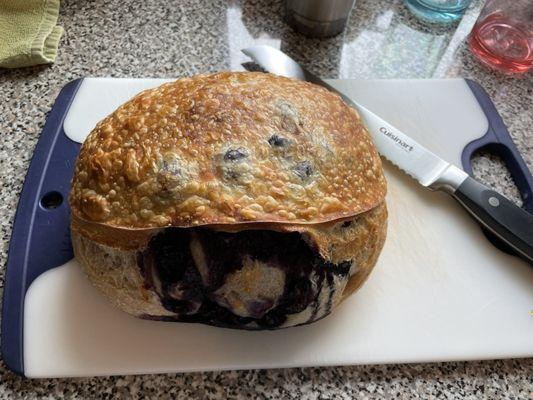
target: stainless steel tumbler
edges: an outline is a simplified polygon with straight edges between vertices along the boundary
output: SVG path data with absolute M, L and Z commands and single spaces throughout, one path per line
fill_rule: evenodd
M 288 23 L 297 30 L 305 35 L 313 37 L 327 37 L 337 35 L 343 31 L 352 8 L 356 0 L 285 0 L 285 10 Z

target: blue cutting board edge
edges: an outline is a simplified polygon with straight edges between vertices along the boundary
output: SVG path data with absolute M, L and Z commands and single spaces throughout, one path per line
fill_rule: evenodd
M 63 123 L 70 107 L 84 79 L 78 79 L 67 84 L 61 91 L 47 120 L 34 153 L 26 178 L 17 209 L 9 250 L 4 290 L 2 322 L 2 355 L 5 362 L 12 371 L 24 376 L 23 320 L 24 300 L 26 292 L 33 281 L 44 272 L 64 264 L 73 257 L 70 244 L 69 223 L 69 213 L 67 200 L 74 164 L 80 145 L 67 137 L 64 132 Z M 531 194 L 532 178 L 524 162 L 520 156 L 492 102 L 481 86 L 470 80 L 465 80 L 482 109 L 489 123 L 489 129 L 484 136 L 468 144 L 464 149 L 461 156 L 463 169 L 472 175 L 470 160 L 473 154 L 481 148 L 488 148 L 499 153 L 507 164 L 522 194 L 526 208 L 533 213 L 533 198 Z M 41 198 L 52 192 L 60 193 L 64 201 L 56 208 L 49 210 L 41 206 Z

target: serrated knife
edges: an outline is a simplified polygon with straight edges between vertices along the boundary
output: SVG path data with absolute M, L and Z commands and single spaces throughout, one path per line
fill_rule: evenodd
M 379 153 L 419 182 L 423 186 L 431 190 L 440 190 L 451 195 L 480 223 L 515 251 L 529 263 L 533 264 L 533 216 L 510 201 L 502 195 L 478 182 L 461 169 L 442 159 L 402 132 L 363 106 L 359 104 L 318 77 L 303 68 L 295 61 L 281 51 L 269 46 L 254 46 L 241 50 L 264 70 L 279 75 L 308 81 L 324 87 L 338 94 L 349 105 L 358 110 L 372 136 Z

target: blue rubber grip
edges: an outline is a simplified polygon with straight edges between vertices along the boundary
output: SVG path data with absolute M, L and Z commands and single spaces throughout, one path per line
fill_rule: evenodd
M 533 214 L 533 178 L 531 173 L 512 140 L 507 129 L 490 98 L 483 88 L 475 82 L 466 78 L 465 80 L 484 112 L 488 120 L 489 124 L 488 130 L 484 136 L 469 143 L 463 151 L 462 156 L 463 169 L 472 176 L 472 169 L 471 160 L 475 152 L 483 149 L 488 151 L 501 157 L 506 165 L 521 195 L 525 208 L 528 212 Z
M 68 197 L 74 164 L 80 148 L 79 144 L 69 139 L 63 131 L 63 122 L 72 101 L 82 81 L 78 79 L 67 84 L 61 91 L 49 115 L 34 152 L 20 197 L 14 222 L 7 261 L 3 299 L 1 346 L 2 357 L 7 366 L 17 374 L 24 375 L 23 340 L 24 302 L 26 292 L 33 280 L 47 270 L 63 265 L 73 257 L 70 238 Z M 44 208 L 42 201 L 45 196 L 46 203 L 50 208 Z

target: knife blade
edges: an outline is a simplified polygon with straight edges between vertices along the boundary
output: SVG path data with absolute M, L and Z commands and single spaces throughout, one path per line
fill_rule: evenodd
M 254 46 L 241 50 L 244 54 L 250 57 L 255 63 L 268 72 L 283 76 L 312 82 L 338 94 L 347 104 L 358 110 L 368 129 L 380 154 L 415 179 L 423 186 L 431 190 L 441 190 L 451 195 L 480 223 L 527 261 L 533 265 L 533 216 L 510 201 L 502 195 L 478 182 L 461 169 L 441 158 L 377 115 L 302 67 L 294 60 L 279 50 L 268 46 Z

